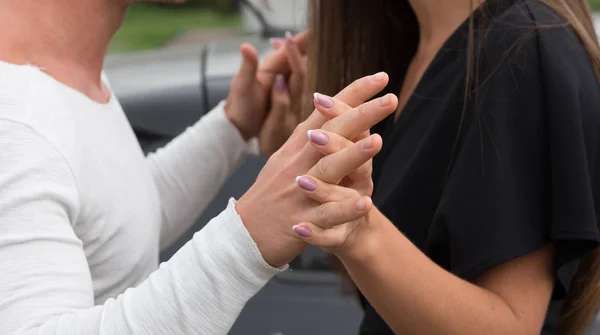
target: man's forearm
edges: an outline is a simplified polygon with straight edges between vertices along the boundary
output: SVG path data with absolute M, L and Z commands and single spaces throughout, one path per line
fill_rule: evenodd
M 235 126 L 227 119 L 220 104 L 165 147 L 148 156 L 147 160 L 151 168 L 151 172 L 159 193 L 163 215 L 161 235 L 161 248 L 166 247 L 186 231 L 213 199 L 223 184 L 242 163 L 247 155 L 249 146 L 242 138 Z

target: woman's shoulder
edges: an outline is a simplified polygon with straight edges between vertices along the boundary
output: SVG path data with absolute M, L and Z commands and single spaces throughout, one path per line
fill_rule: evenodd
M 559 57 L 563 60 L 571 62 L 582 61 L 590 63 L 588 55 L 581 38 L 575 30 L 573 23 L 584 32 L 588 19 L 592 25 L 590 18 L 580 18 L 580 22 L 571 22 L 564 16 L 541 0 L 515 0 L 497 16 L 485 14 L 485 8 L 483 12 L 481 26 L 478 30 L 479 34 L 480 46 L 486 57 L 490 57 L 498 61 L 503 57 L 524 56 L 523 53 L 529 53 L 529 61 L 533 60 L 531 56 L 548 56 Z M 592 32 L 591 37 L 595 38 L 596 33 Z M 505 0 L 497 0 L 501 4 Z
M 493 0 L 488 5 L 484 5 L 481 9 L 479 17 L 479 21 L 484 28 L 489 28 L 492 32 L 497 31 L 507 33 L 513 32 L 520 33 L 527 32 L 531 33 L 551 29 L 562 29 L 564 32 L 569 30 L 568 20 L 543 0 Z
M 595 43 L 595 32 L 585 32 L 586 22 L 570 22 L 558 12 L 540 0 L 515 0 L 510 7 L 506 8 L 498 16 L 486 16 L 485 11 L 476 36 L 481 84 L 491 81 L 509 80 L 521 88 L 541 86 L 546 95 L 553 95 L 553 91 L 564 94 L 563 90 L 579 95 L 599 94 L 600 89 L 591 57 L 583 41 L 587 40 L 591 43 Z M 507 72 L 511 75 L 501 75 Z M 503 0 L 496 0 L 500 4 Z M 590 18 L 579 19 L 585 21 Z

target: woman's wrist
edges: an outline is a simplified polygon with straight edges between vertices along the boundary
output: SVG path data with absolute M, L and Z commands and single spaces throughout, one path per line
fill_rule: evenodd
M 377 256 L 381 254 L 382 244 L 385 235 L 389 233 L 389 227 L 396 229 L 390 221 L 374 206 L 364 217 L 350 239 L 346 241 L 347 245 L 334 254 L 344 263 L 348 262 L 357 263 L 368 263 L 373 261 Z

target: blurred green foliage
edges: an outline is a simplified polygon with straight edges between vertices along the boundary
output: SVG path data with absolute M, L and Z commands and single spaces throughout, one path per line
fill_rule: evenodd
M 159 6 L 141 3 L 132 6 L 129 10 L 122 27 L 116 35 L 109 48 L 109 52 L 125 52 L 156 48 L 163 45 L 176 36 L 188 30 L 209 29 L 239 29 L 241 24 L 239 14 L 233 13 L 218 12 L 199 7 Z
M 238 10 L 238 6 L 239 0 L 187 0 L 186 2 L 177 6 L 185 8 L 197 8 L 208 9 L 217 11 L 230 12 Z
M 588 0 L 589 3 L 592 8 L 592 9 L 599 10 L 600 10 L 600 0 Z

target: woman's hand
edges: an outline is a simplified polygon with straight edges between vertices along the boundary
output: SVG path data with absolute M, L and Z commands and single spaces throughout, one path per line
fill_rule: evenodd
M 328 204 L 340 202 L 357 195 L 371 196 L 373 190 L 372 173 L 372 161 L 370 160 L 347 176 L 333 174 L 325 175 L 318 172 L 324 170 L 323 166 L 316 165 L 305 175 L 298 179 L 298 187 L 312 199 L 322 204 L 323 211 L 320 218 L 310 221 L 300 223 L 294 227 L 294 231 L 307 242 L 338 256 L 343 256 L 342 254 L 355 251 L 354 242 L 361 239 L 356 238 L 358 232 L 368 229 L 367 218 L 363 216 L 356 220 L 340 224 L 334 224 L 339 221 L 322 219 L 329 217 L 335 217 L 335 212 L 326 212 L 325 209 L 334 208 L 334 206 L 324 206 Z M 328 162 L 328 170 L 336 170 L 344 163 L 341 157 L 348 154 L 356 144 L 338 134 L 317 129 L 308 131 L 309 141 L 314 147 L 329 160 L 322 159 L 319 163 Z M 316 108 L 323 113 L 330 116 L 339 115 L 351 110 L 351 107 L 336 99 L 320 95 L 315 95 Z M 371 142 L 361 142 L 368 147 L 375 146 L 381 146 L 381 138 L 377 136 L 370 136 Z M 365 214 L 369 213 L 372 207 L 372 203 L 365 203 L 361 205 L 366 209 Z
M 360 194 L 370 196 L 373 190 L 373 183 L 371 178 L 372 170 L 372 160 L 370 160 L 362 166 L 345 177 L 339 182 L 340 186 L 348 187 L 357 190 Z M 324 130 L 310 130 L 308 134 L 310 142 L 324 155 L 332 154 L 352 144 L 352 141 L 345 139 L 336 140 L 340 135 L 330 133 Z M 353 108 L 339 100 L 315 92 L 314 98 L 315 108 L 326 117 L 330 119 L 334 119 Z M 370 135 L 369 130 L 367 130 L 354 139 L 353 141 L 364 139 Z M 385 102 L 394 104 L 395 97 L 391 96 L 389 100 L 381 99 L 379 103 Z
M 320 216 L 312 220 L 300 223 L 293 228 L 297 235 L 308 243 L 321 248 L 328 252 L 337 256 L 353 251 L 355 242 L 360 239 L 356 237 L 359 230 L 366 228 L 367 222 L 364 215 L 354 220 L 341 223 L 335 220 L 330 220 L 326 218 L 336 217 L 335 206 L 331 205 L 363 194 L 364 191 L 371 193 L 372 189 L 363 189 L 359 190 L 337 185 L 344 176 L 332 174 L 321 174 L 317 172 L 323 169 L 316 166 L 304 176 L 298 178 L 298 188 L 310 198 L 320 204 L 322 209 Z M 330 170 L 336 170 L 339 164 L 345 164 L 341 158 L 353 149 L 357 145 L 336 134 L 316 130 L 310 132 L 315 132 L 329 138 L 329 144 L 323 145 L 311 139 L 311 143 L 330 159 L 328 164 L 331 164 Z M 381 147 L 382 141 L 378 135 L 372 135 L 365 141 L 357 142 L 368 147 Z M 358 204 L 366 216 L 373 207 L 372 202 L 366 200 Z M 370 175 L 364 175 L 364 179 L 360 185 L 371 185 Z
M 238 202 L 236 208 L 250 234 L 257 244 L 265 260 L 271 265 L 280 266 L 289 262 L 299 255 L 306 245 L 291 229 L 295 224 L 315 219 L 319 213 L 325 212 L 315 201 L 297 192 L 296 177 L 304 175 L 317 164 L 317 177 L 335 175 L 339 175 L 341 179 L 366 163 L 380 150 L 380 146 L 362 147 L 363 142 L 352 147 L 352 155 L 341 156 L 343 163 L 330 164 L 333 155 L 324 158 L 312 145 L 308 144 L 307 135 L 308 130 L 322 127 L 345 138 L 355 138 L 392 113 L 396 109 L 397 101 L 393 95 L 388 95 L 359 106 L 324 124 L 326 118 L 318 112 L 314 112 L 307 120 L 298 126 L 288 141 L 270 159 L 261 172 L 256 182 Z M 351 106 L 356 106 L 379 92 L 387 85 L 388 77 L 384 73 L 359 79 L 336 96 Z M 365 214 L 355 207 L 363 195 L 358 194 L 356 198 L 350 198 L 336 205 L 338 211 L 354 216 L 353 220 Z M 344 217 L 337 216 L 332 218 L 340 223 L 351 221 Z M 378 144 L 376 135 L 372 142 Z M 345 210 L 339 211 L 342 206 Z
M 305 175 L 297 179 L 298 187 L 313 200 L 320 204 L 318 216 L 294 226 L 293 230 L 305 241 L 335 255 L 353 250 L 357 232 L 365 225 L 365 215 L 369 213 L 373 206 L 370 198 L 361 194 L 365 189 L 358 190 L 338 185 L 345 175 L 339 173 L 341 166 L 347 164 L 348 157 L 359 156 L 359 152 L 376 148 L 377 153 L 381 148 L 383 139 L 378 135 L 372 135 L 361 141 L 354 143 L 336 134 L 319 131 L 312 131 L 327 136 L 330 140 L 327 145 L 317 144 L 311 139 L 311 143 L 326 155 L 318 164 L 327 164 L 327 169 L 316 165 Z M 351 199 L 355 199 L 362 196 L 361 201 L 355 202 L 355 213 L 365 213 L 351 222 L 339 220 L 343 217 L 339 212 L 339 208 L 343 208 L 342 204 L 346 203 Z M 369 185 L 371 180 L 370 175 L 364 175 L 365 179 L 362 185 Z
M 288 34 L 285 40 L 276 40 L 272 41 L 273 47 L 279 52 L 284 52 L 286 56 L 289 67 L 289 72 L 278 74 L 273 85 L 271 93 L 270 110 L 263 125 L 259 135 L 260 151 L 267 159 L 283 145 L 292 133 L 294 129 L 302 119 L 305 96 L 306 96 L 304 88 L 307 65 L 307 58 L 305 54 L 305 46 L 307 39 L 307 32 L 304 32 L 294 37 Z M 264 65 L 268 67 L 269 63 Z

